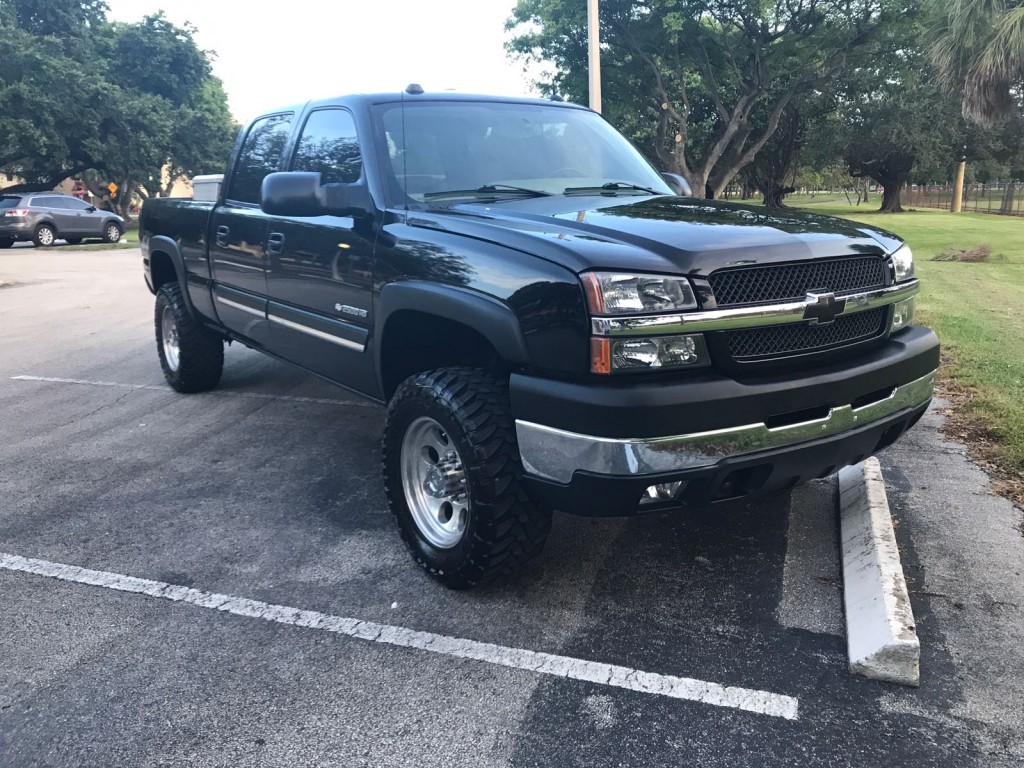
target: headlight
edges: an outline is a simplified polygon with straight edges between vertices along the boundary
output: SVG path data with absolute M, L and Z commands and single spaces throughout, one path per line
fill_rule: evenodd
M 894 265 L 896 282 L 900 282 L 914 277 L 915 275 L 912 251 L 907 245 L 902 245 L 891 257 Z
M 593 272 L 582 275 L 590 310 L 593 315 L 610 315 L 652 312 L 666 312 L 695 309 L 698 305 L 691 285 L 687 279 L 678 277 L 635 274 Z
M 591 371 L 595 373 L 608 374 L 631 371 L 656 370 L 703 367 L 710 363 L 704 338 L 701 334 L 677 336 L 639 337 L 612 339 L 605 337 L 593 337 L 591 343 Z

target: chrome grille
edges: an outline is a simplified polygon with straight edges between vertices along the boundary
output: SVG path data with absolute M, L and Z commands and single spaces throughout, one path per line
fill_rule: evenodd
M 762 360 L 768 358 L 822 351 L 879 337 L 885 332 L 888 315 L 888 306 L 871 310 L 840 316 L 832 323 L 825 325 L 811 325 L 803 323 L 737 330 L 724 333 L 730 356 L 740 362 Z
M 884 287 L 887 283 L 887 263 L 878 256 L 858 256 L 826 260 L 721 269 L 710 274 L 708 278 L 719 309 L 802 300 L 808 291 L 824 291 L 842 295 Z

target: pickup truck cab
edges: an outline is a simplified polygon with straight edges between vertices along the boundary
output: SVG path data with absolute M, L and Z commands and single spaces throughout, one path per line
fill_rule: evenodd
M 156 296 L 156 346 L 167 381 L 181 393 L 211 389 L 221 377 L 224 341 L 238 341 L 388 405 L 382 455 L 386 492 L 403 538 L 418 563 L 448 587 L 463 588 L 515 572 L 543 547 L 553 508 L 584 515 L 625 515 L 771 492 L 834 472 L 889 445 L 915 423 L 930 403 L 939 356 L 936 335 L 912 324 L 917 286 L 910 249 L 892 234 L 837 219 L 694 199 L 680 178 L 661 174 L 598 114 L 565 102 L 426 93 L 412 85 L 405 93 L 345 96 L 272 111 L 242 129 L 217 200 L 150 199 L 141 212 L 141 239 L 147 284 Z

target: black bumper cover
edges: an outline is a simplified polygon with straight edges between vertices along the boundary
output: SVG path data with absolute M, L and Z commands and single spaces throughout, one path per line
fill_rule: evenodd
M 769 421 L 808 409 L 848 405 L 875 392 L 909 383 L 937 369 L 939 362 L 939 343 L 933 331 L 914 326 L 853 362 L 809 369 L 803 377 L 781 376 L 738 381 L 708 372 L 691 378 L 657 382 L 614 381 L 600 384 L 558 381 L 515 374 L 510 389 L 514 418 L 572 432 L 612 438 L 642 438 L 703 432 Z M 655 475 L 613 476 L 577 471 L 568 485 L 529 476 L 527 482 L 540 500 L 566 512 L 592 516 L 618 516 L 772 492 L 827 475 L 844 466 L 858 462 L 889 445 L 914 424 L 929 406 L 926 402 L 838 435 L 795 445 L 722 459 L 713 466 Z M 647 486 L 676 481 L 688 483 L 676 502 L 639 507 L 639 500 Z

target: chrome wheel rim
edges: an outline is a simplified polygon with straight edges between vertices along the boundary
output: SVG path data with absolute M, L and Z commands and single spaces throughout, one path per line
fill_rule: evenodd
M 107 240 L 112 243 L 117 242 L 120 238 L 120 231 L 115 225 L 110 225 L 107 229 Z
M 469 496 L 465 472 L 461 458 L 451 438 L 438 422 L 429 417 L 418 417 L 406 430 L 401 449 L 401 475 L 406 502 L 418 530 L 431 545 L 441 549 L 451 549 L 464 537 L 468 520 Z
M 177 372 L 180 362 L 180 351 L 179 334 L 171 306 L 164 306 L 161 318 L 161 339 L 165 360 L 169 369 L 173 372 Z
M 39 240 L 42 244 L 47 246 L 53 244 L 55 237 L 53 231 L 48 228 L 44 228 L 39 231 L 38 236 Z

